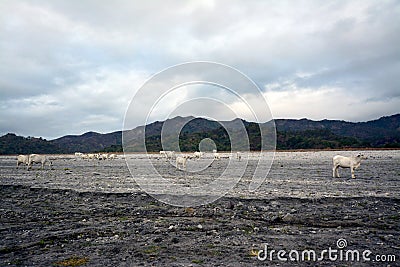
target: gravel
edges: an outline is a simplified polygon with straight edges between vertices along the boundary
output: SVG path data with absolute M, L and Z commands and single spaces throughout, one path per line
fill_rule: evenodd
M 38 165 L 30 172 L 21 166 L 17 170 L 15 156 L 0 156 L 0 187 L 2 198 L 0 205 L 0 266 L 268 266 L 273 265 L 288 266 L 348 266 L 366 266 L 368 262 L 331 261 L 325 257 L 322 261 L 302 260 L 291 262 L 279 261 L 275 251 L 274 258 L 262 261 L 257 258 L 258 251 L 266 246 L 272 251 L 311 250 L 338 249 L 337 242 L 340 238 L 347 240 L 347 249 L 363 251 L 367 249 L 372 251 L 371 260 L 377 255 L 395 255 L 397 262 L 374 262 L 374 266 L 396 266 L 400 260 L 400 186 L 400 151 L 367 151 L 362 153 L 368 157 L 356 172 L 356 179 L 351 179 L 349 170 L 341 170 L 342 178 L 331 178 L 331 159 L 334 154 L 350 155 L 358 152 L 321 151 L 317 152 L 276 152 L 275 160 L 267 179 L 259 189 L 251 193 L 247 189 L 255 163 L 255 153 L 250 155 L 249 167 L 239 184 L 223 197 L 213 203 L 197 207 L 177 207 L 162 203 L 142 191 L 131 176 L 123 158 L 107 161 L 90 161 L 78 160 L 68 155 L 54 155 L 53 169 L 40 170 Z M 226 165 L 224 160 L 214 163 L 202 173 L 186 175 L 155 155 L 153 161 L 159 170 L 170 176 L 172 180 L 182 184 L 200 184 L 214 179 Z M 145 155 L 133 154 L 127 156 L 137 163 L 138 172 L 146 173 L 144 162 Z M 201 160 L 190 163 L 201 164 Z

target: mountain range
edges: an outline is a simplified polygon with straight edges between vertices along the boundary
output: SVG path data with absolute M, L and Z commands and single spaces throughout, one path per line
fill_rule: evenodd
M 261 137 L 271 140 L 275 140 L 275 133 L 272 122 L 258 123 L 250 122 L 240 119 L 219 122 L 203 118 L 185 117 L 180 116 L 164 121 L 157 121 L 125 132 L 124 137 L 128 141 L 125 149 L 129 151 L 145 151 L 145 145 L 147 151 L 172 150 L 179 146 L 181 151 L 199 151 L 198 144 L 205 138 L 210 138 L 215 142 L 216 148 L 220 151 L 239 150 L 250 145 L 251 150 L 269 149 L 274 148 L 269 144 L 261 144 Z M 400 113 L 365 122 L 350 122 L 335 120 L 327 120 L 315 121 L 307 119 L 296 120 L 292 119 L 280 119 L 274 120 L 276 128 L 276 149 L 330 149 L 353 148 L 400 148 Z M 46 140 L 42 138 L 17 136 L 11 132 L 0 137 L 0 154 L 61 153 L 110 151 L 122 152 L 122 130 L 104 134 L 93 132 L 88 132 L 81 135 L 68 135 L 52 140 Z M 161 131 L 167 146 L 161 147 Z M 244 129 L 248 137 L 248 142 L 242 137 Z M 145 130 L 145 144 L 141 138 Z M 231 143 L 229 137 L 239 141 Z

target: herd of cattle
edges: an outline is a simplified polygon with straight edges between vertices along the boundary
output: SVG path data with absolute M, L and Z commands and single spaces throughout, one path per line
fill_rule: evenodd
M 112 159 L 116 159 L 117 157 L 117 155 L 116 154 L 98 153 L 90 153 L 86 154 L 79 152 L 75 152 L 75 156 L 76 158 L 80 158 L 88 160 L 92 159 L 103 160 Z
M 50 168 L 52 165 L 52 161 L 45 155 L 33 154 L 29 154 L 31 155 L 18 155 L 17 158 L 17 166 L 18 168 L 20 164 L 26 164 L 28 170 L 32 167 L 33 163 L 40 163 L 42 166 L 42 170 L 47 162 L 48 163 Z
M 33 163 L 40 163 L 43 170 L 47 162 L 50 168 L 52 166 L 52 162 L 47 155 L 31 154 L 29 155 L 17 155 L 17 168 L 22 164 L 27 165 L 28 170 L 32 168 Z M 204 152 L 195 152 L 192 154 L 188 154 L 177 156 L 174 151 L 160 151 L 160 155 L 168 160 L 175 158 L 176 160 L 176 167 L 182 166 L 183 169 L 186 169 L 186 164 L 187 160 L 192 159 L 198 159 L 202 158 L 205 154 Z M 117 154 L 99 153 L 88 153 L 74 152 L 75 159 L 94 160 L 112 160 L 118 158 Z M 213 156 L 214 160 L 219 160 L 222 158 L 229 158 L 229 156 L 224 156 L 220 154 L 215 150 L 213 150 Z M 241 158 L 241 153 L 237 151 L 236 157 L 239 161 Z
M 332 160 L 333 162 L 333 169 L 332 167 L 333 174 L 333 178 L 339 178 L 340 176 L 338 171 L 339 167 L 344 168 L 350 168 L 351 172 L 351 178 L 355 178 L 355 171 L 360 165 L 362 159 L 367 159 L 363 155 L 359 154 L 355 157 L 346 157 L 338 155 L 334 156 Z M 168 160 L 169 160 L 175 157 L 176 163 L 176 169 L 181 167 L 184 171 L 186 168 L 186 164 L 188 159 L 199 159 L 204 156 L 204 152 L 195 152 L 192 154 L 176 156 L 174 151 L 160 151 L 160 155 L 162 155 Z M 214 160 L 219 160 L 222 158 L 230 158 L 230 156 L 223 156 L 213 149 L 213 156 Z M 242 156 L 242 152 L 236 152 L 236 159 L 240 161 Z
M 333 164 L 332 173 L 333 178 L 341 177 L 340 176 L 338 171 L 339 167 L 344 168 L 350 168 L 352 178 L 355 178 L 355 174 L 354 172 L 360 165 L 362 159 L 366 159 L 367 158 L 360 154 L 354 157 L 346 157 L 338 155 L 334 156 L 332 160 Z M 195 152 L 191 154 L 180 155 L 176 155 L 174 151 L 160 151 L 159 154 L 167 160 L 170 160 L 175 158 L 176 168 L 186 170 L 187 160 L 194 159 L 201 159 L 205 155 L 204 152 Z M 42 170 L 47 163 L 51 169 L 52 165 L 52 162 L 47 155 L 33 154 L 29 155 L 17 155 L 17 168 L 22 164 L 27 165 L 27 170 L 32 168 L 33 163 L 41 164 Z M 86 160 L 112 160 L 117 158 L 117 154 L 99 153 L 92 153 L 84 154 L 76 151 L 75 156 L 76 159 L 80 158 Z M 213 160 L 219 160 L 223 158 L 231 158 L 231 156 L 222 155 L 213 150 Z M 242 156 L 242 152 L 236 152 L 236 159 L 240 161 Z
M 176 166 L 176 168 L 184 170 L 186 170 L 186 168 L 187 160 L 194 159 L 201 159 L 205 154 L 206 153 L 197 151 L 191 154 L 189 154 L 181 155 L 177 156 L 174 151 L 161 151 L 158 153 L 163 156 L 168 160 L 175 158 Z M 213 159 L 215 160 L 219 160 L 223 158 L 230 158 L 230 156 L 228 155 L 222 155 L 219 153 L 217 153 L 217 150 L 213 150 Z M 236 152 L 236 159 L 241 160 L 242 155 L 241 152 Z
M 205 154 L 205 152 L 201 152 L 197 151 L 192 154 L 188 154 L 181 156 L 177 156 L 175 153 L 175 151 L 160 151 L 159 153 L 167 159 L 170 159 L 180 157 L 188 159 L 198 159 L 202 158 Z M 219 154 L 221 153 L 217 153 L 217 150 L 213 150 L 213 154 L 212 155 L 214 159 L 215 160 L 219 160 L 222 158 L 230 158 L 230 156 Z M 236 159 L 241 160 L 242 154 L 241 152 L 236 152 Z
M 51 168 L 53 164 L 51 159 L 46 155 L 36 154 L 31 154 L 29 155 L 18 155 L 17 158 L 17 169 L 21 164 L 25 164 L 27 166 L 27 170 L 31 169 L 33 164 L 36 163 L 41 164 L 41 168 L 44 169 L 46 162 L 50 168 Z M 116 159 L 118 155 L 114 154 L 110 154 L 104 153 L 103 154 L 97 153 L 90 153 L 86 154 L 78 152 L 75 153 L 75 158 L 77 159 L 82 158 L 80 159 L 93 160 L 95 159 L 100 160 L 105 160 L 110 159 L 108 160 Z

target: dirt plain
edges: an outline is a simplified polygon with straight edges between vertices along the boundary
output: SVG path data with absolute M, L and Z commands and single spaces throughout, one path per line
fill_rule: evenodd
M 356 172 L 356 179 L 351 179 L 349 169 L 340 170 L 341 178 L 332 178 L 332 155 L 356 155 L 358 151 L 277 152 L 269 174 L 261 187 L 254 192 L 249 192 L 247 188 L 257 162 L 257 153 L 246 154 L 249 160 L 244 176 L 236 186 L 223 197 L 212 203 L 197 207 L 177 207 L 162 203 L 141 190 L 128 170 L 125 159 L 120 156 L 116 160 L 92 161 L 77 159 L 71 155 L 52 155 L 53 167 L 41 170 L 38 165 L 29 171 L 23 166 L 16 168 L 16 156 L 0 156 L 0 187 L 2 198 L 0 205 L 0 266 L 344 266 L 398 266 L 400 261 L 400 150 L 362 151 L 367 158 Z M 219 175 L 227 165 L 228 159 L 222 159 L 197 174 L 180 171 L 157 155 L 152 155 L 152 161 L 158 170 L 178 183 L 190 185 L 197 182 L 209 182 Z M 319 261 L 309 257 L 293 261 L 288 258 L 289 251 L 315 250 L 318 257 L 323 249 L 337 249 L 337 239 L 345 239 L 348 245 L 341 250 L 370 250 L 370 262 L 359 260 L 332 260 L 326 257 Z M 133 154 L 125 156 L 136 164 L 135 173 L 145 174 L 147 166 L 144 162 L 147 156 L 143 154 Z M 256 256 L 259 250 L 265 248 L 266 243 L 270 250 L 276 251 L 272 258 L 262 261 Z M 279 260 L 276 254 L 278 250 L 285 250 L 287 261 Z M 189 162 L 188 169 L 193 168 L 207 159 Z M 385 256 L 387 261 L 377 262 Z

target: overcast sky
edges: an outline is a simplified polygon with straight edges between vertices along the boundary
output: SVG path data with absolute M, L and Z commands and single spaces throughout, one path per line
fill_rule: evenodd
M 13 1 L 1 0 L 0 5 L 0 135 L 11 132 L 26 136 L 40 136 L 50 139 L 69 134 L 81 134 L 87 131 L 108 132 L 121 130 L 125 112 L 136 91 L 154 74 L 170 66 L 191 61 L 211 61 L 226 64 L 243 72 L 259 86 L 275 118 L 338 119 L 352 121 L 365 121 L 400 112 L 400 1 L 159 1 Z M 224 114 L 215 106 L 214 118 L 225 119 Z M 205 91 L 211 98 L 213 90 L 196 90 L 198 97 Z M 164 109 L 159 109 L 161 118 L 168 115 Z M 172 105 L 179 105 L 179 101 L 164 101 Z

